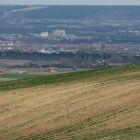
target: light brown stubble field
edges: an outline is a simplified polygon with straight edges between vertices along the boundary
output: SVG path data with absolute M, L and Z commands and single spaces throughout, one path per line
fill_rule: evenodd
M 140 72 L 133 73 L 128 73 L 120 75 L 116 75 L 108 78 L 104 77 L 96 81 L 89 79 L 82 81 L 69 82 L 61 84 L 54 85 L 40 86 L 32 88 L 28 88 L 16 90 L 6 91 L 0 92 L 0 139 L 4 140 L 17 139 L 22 139 L 26 138 L 34 139 L 38 138 L 39 139 L 43 138 L 50 139 L 66 139 L 72 137 L 78 137 L 82 135 L 89 134 L 93 134 L 119 130 L 124 129 L 131 127 L 135 127 L 140 126 L 140 78 L 131 78 L 135 76 L 140 75 Z M 118 76 L 121 77 L 121 80 L 117 80 Z

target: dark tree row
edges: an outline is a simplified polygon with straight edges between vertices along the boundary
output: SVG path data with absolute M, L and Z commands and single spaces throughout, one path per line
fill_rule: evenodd
M 62 52 L 57 54 L 57 53 L 48 54 L 36 52 L 23 52 L 11 51 L 7 51 L 5 52 L 0 52 L 0 58 L 6 58 L 21 59 L 40 59 L 44 60 L 42 59 L 56 60 L 61 58 L 65 58 L 70 60 L 74 59 L 78 57 L 79 59 L 83 61 L 86 57 L 87 60 L 89 57 L 96 58 L 100 58 L 102 57 L 108 59 L 111 56 L 108 54 L 105 55 L 105 54 L 102 56 L 100 54 L 96 53 L 89 54 L 87 53 L 80 53 L 80 52 L 76 54 L 69 52 Z

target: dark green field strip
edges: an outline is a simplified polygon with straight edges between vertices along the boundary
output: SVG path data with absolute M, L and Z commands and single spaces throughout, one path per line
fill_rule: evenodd
M 37 77 L 41 75 L 37 75 L 25 74 L 2 74 L 1 73 L 0 78 L 22 78 L 23 79 L 28 78 Z
M 51 61 L 39 60 L 31 60 L 36 63 L 45 65 L 48 64 L 48 65 L 59 64 L 59 61 Z
M 61 139 L 61 140 L 87 140 L 107 139 L 110 140 L 129 140 L 136 139 L 140 138 L 140 126 L 136 126 L 138 127 L 131 127 L 123 129 L 117 130 L 112 130 L 105 132 L 103 130 L 103 132 L 91 134 L 78 136 L 77 137 L 73 137 Z M 26 136 L 23 136 L 18 139 L 27 140 L 51 140 L 55 139 L 55 135 L 49 136 L 51 137 L 47 137 L 41 138 L 38 134 L 38 138 L 37 136 L 33 136 L 29 138 L 26 138 Z M 60 140 L 60 139 L 56 139 L 59 140 Z
M 90 70 L 78 72 L 69 73 L 53 75 L 46 76 L 42 76 L 33 78 L 29 78 L 20 80 L 4 82 L 0 83 L 0 91 L 10 90 L 15 89 L 19 89 L 23 88 L 34 87 L 40 85 L 54 84 L 73 81 L 80 80 L 82 80 L 92 78 L 94 80 L 96 80 L 101 77 L 107 77 L 122 74 L 126 73 L 131 72 L 139 71 L 140 69 L 140 64 L 132 64 L 130 65 L 116 67 L 104 68 L 100 69 Z
M 110 129 L 110 132 L 105 132 L 86 135 L 78 137 L 73 137 L 69 139 L 71 140 L 78 140 L 76 139 L 85 140 L 92 140 L 101 139 L 116 140 L 130 140 L 134 139 L 138 138 L 136 139 L 140 138 L 140 126 L 136 126 L 138 127 L 131 127 L 124 129 L 117 130 L 115 131 L 111 131 Z

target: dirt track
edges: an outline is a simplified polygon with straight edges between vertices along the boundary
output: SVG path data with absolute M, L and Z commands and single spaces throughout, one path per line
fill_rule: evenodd
M 95 134 L 104 131 L 113 131 L 130 127 L 140 126 L 140 77 L 139 79 L 140 72 L 135 73 L 130 73 L 122 75 L 117 75 L 108 79 L 107 77 L 103 77 L 99 80 L 95 81 L 89 80 L 85 81 L 69 82 L 64 84 L 44 86 L 39 86 L 34 88 L 30 88 L 5 92 L 0 92 L 0 138 L 4 140 L 12 139 L 35 138 L 35 136 L 39 134 L 38 138 L 58 139 L 63 138 L 68 138 L 72 136 L 77 136 L 90 133 Z

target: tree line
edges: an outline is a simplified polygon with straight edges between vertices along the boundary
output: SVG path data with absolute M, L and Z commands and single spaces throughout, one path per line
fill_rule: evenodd
M 98 58 L 104 57 L 104 55 L 102 56 L 101 54 L 97 53 L 93 53 L 91 54 L 82 52 L 81 54 L 81 52 L 74 54 L 76 53 L 66 52 L 62 52 L 57 54 L 57 53 L 48 54 L 36 52 L 27 52 L 11 51 L 7 51 L 3 52 L 0 52 L 0 58 L 4 58 L 17 59 L 36 59 L 47 60 L 45 59 L 50 60 L 57 60 L 61 58 L 65 58 L 71 60 L 77 58 L 77 57 L 81 59 L 79 60 L 83 60 L 82 61 L 86 58 L 87 59 L 89 59 L 89 57 Z M 108 56 L 109 57 L 110 57 L 109 53 Z
M 47 54 L 36 52 L 23 52 L 11 51 L 8 51 L 4 52 L 0 52 L 0 59 L 7 59 L 32 60 L 37 60 L 54 61 L 58 61 L 59 63 L 55 64 L 57 63 L 52 64 L 53 66 L 64 67 L 68 67 L 75 66 L 82 67 L 93 66 L 93 64 L 103 64 L 103 65 L 111 63 L 133 63 L 140 62 L 140 56 L 132 55 L 117 54 L 99 53 L 94 52 L 90 53 L 82 52 L 73 53 L 69 52 L 63 52 L 56 54 L 58 53 Z M 34 64 L 30 64 L 31 67 L 39 67 L 39 64 L 38 66 Z M 49 65 L 43 65 L 42 63 L 42 67 L 46 67 Z M 99 62 L 101 63 L 98 63 Z

